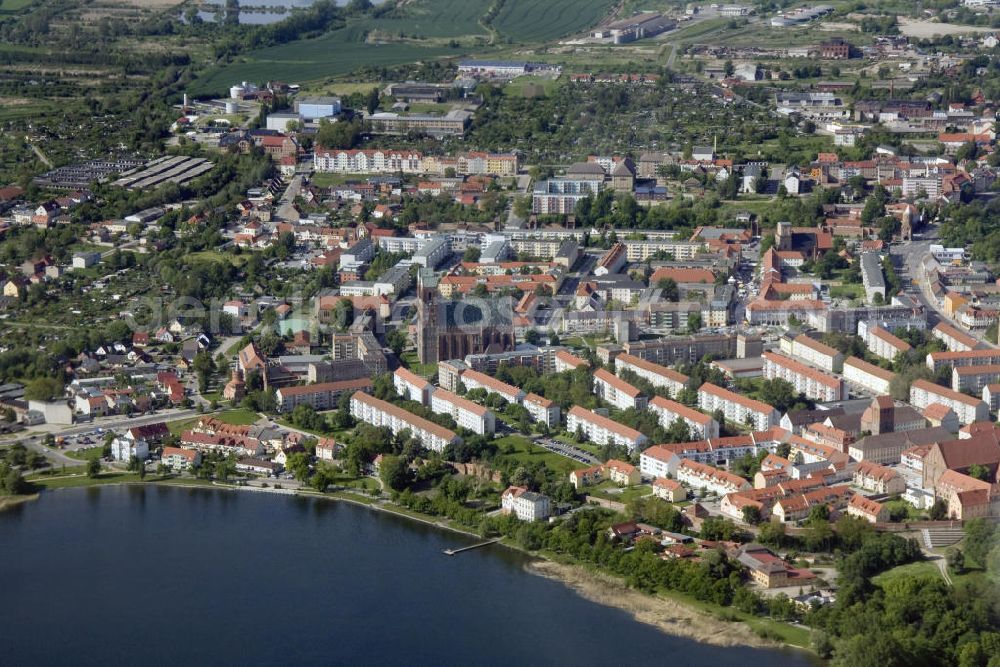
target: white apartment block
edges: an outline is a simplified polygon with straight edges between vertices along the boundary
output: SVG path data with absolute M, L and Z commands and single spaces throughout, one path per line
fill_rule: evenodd
M 947 324 L 941 322 L 931 330 L 931 334 L 936 338 L 944 343 L 949 351 L 954 352 L 963 352 L 978 349 L 982 349 L 988 347 L 986 344 L 967 333 Z
M 620 373 L 624 370 L 630 371 L 649 382 L 654 386 L 666 388 L 672 396 L 676 397 L 678 393 L 684 388 L 689 380 L 688 376 L 668 367 L 645 360 L 633 355 L 622 353 L 617 356 L 614 361 L 616 372 Z
M 470 370 L 464 370 L 460 376 L 460 382 L 465 386 L 467 391 L 478 389 L 484 389 L 489 393 L 494 393 L 499 395 L 509 403 L 520 404 L 525 396 L 525 392 L 517 388 L 478 371 Z
M 646 407 L 647 400 L 637 388 L 618 378 L 603 368 L 598 370 L 594 373 L 593 392 L 607 402 L 622 410 L 632 408 L 640 410 Z
M 560 407 L 555 402 L 533 393 L 528 393 L 525 397 L 522 404 L 527 410 L 534 420 L 544 424 L 549 428 L 553 428 L 559 425 L 560 421 Z
M 844 361 L 843 376 L 848 383 L 866 390 L 877 396 L 889 394 L 891 382 L 896 374 L 853 356 Z
M 929 405 L 936 403 L 944 405 L 952 409 L 958 417 L 960 423 L 964 425 L 979 421 L 989 421 L 989 406 L 981 399 L 966 395 L 923 379 L 914 380 L 910 387 L 910 404 L 921 411 Z
M 840 400 L 847 397 L 843 381 L 835 376 L 826 374 L 782 355 L 770 352 L 763 352 L 763 375 L 767 380 L 782 379 L 791 383 L 797 392 L 801 393 L 811 399 L 826 402 Z
M 867 329 L 865 340 L 866 345 L 872 353 L 881 358 L 893 361 L 899 353 L 909 351 L 911 346 L 887 330 L 879 326 L 872 326 Z
M 319 172 L 348 173 L 354 174 L 371 173 L 421 173 L 422 156 L 419 152 L 401 151 L 326 149 L 318 146 L 314 156 L 314 169 Z
M 133 440 L 123 437 L 117 437 L 111 441 L 111 451 L 112 457 L 115 461 L 129 463 L 133 457 L 140 461 L 143 461 L 149 458 L 149 449 L 147 441 L 141 438 Z
M 978 350 L 947 352 L 930 352 L 926 358 L 926 365 L 931 371 L 936 373 L 941 367 L 946 366 L 958 367 L 1000 364 L 1000 349 L 980 349 Z
M 414 237 L 380 236 L 375 240 L 380 249 L 390 253 L 406 253 L 411 254 L 416 252 L 425 241 Z
M 423 446 L 431 450 L 441 452 L 449 444 L 462 442 L 460 437 L 452 431 L 420 417 L 389 403 L 359 391 L 352 396 L 350 403 L 351 414 L 356 419 L 378 427 L 387 426 L 394 435 L 408 428 L 413 435 L 421 440 Z
M 961 392 L 971 391 L 979 395 L 986 386 L 1000 382 L 1000 365 L 986 365 L 982 366 L 965 366 L 952 369 L 952 389 Z
M 446 414 L 452 417 L 458 426 L 482 435 L 495 433 L 495 416 L 492 411 L 475 403 L 446 390 L 438 388 L 432 393 L 430 407 L 435 414 Z
M 589 367 L 589 363 L 585 360 L 574 355 L 565 350 L 559 350 L 554 356 L 554 364 L 555 372 L 559 373 L 575 369 L 582 366 Z
M 661 252 L 671 254 L 678 261 L 685 261 L 693 258 L 707 246 L 703 242 L 677 241 L 667 238 L 652 240 L 625 240 L 627 262 L 631 263 L 648 261 L 653 255 Z
M 733 423 L 742 424 L 750 423 L 755 430 L 764 431 L 777 424 L 780 419 L 780 415 L 774 407 L 706 382 L 698 390 L 699 409 L 709 414 L 717 410 L 721 410 L 726 420 Z
M 841 372 L 844 359 L 844 354 L 831 347 L 813 339 L 804 334 L 802 334 L 792 339 L 789 351 L 785 349 L 786 345 L 782 342 L 782 351 L 807 363 L 830 372 Z
M 426 241 L 421 246 L 414 254 L 412 258 L 413 263 L 426 268 L 434 269 L 445 259 L 450 255 L 451 251 L 450 241 L 447 237 L 439 236 Z
M 662 445 L 654 445 L 643 451 L 640 455 L 640 472 L 644 477 L 657 478 L 671 478 L 675 475 L 681 459 L 674 452 Z
M 510 487 L 503 492 L 501 499 L 501 511 L 505 514 L 512 514 L 521 521 L 537 521 L 547 519 L 551 512 L 550 499 L 543 494 L 532 492 L 522 487 Z
M 627 448 L 630 452 L 634 452 L 648 441 L 647 437 L 638 431 L 614 421 L 609 418 L 575 405 L 569 412 L 567 418 L 567 429 L 572 435 L 581 429 L 587 439 L 599 445 L 611 444 Z
M 648 409 L 658 415 L 661 427 L 668 429 L 676 420 L 680 419 L 688 426 L 692 439 L 705 440 L 719 437 L 719 424 L 709 416 L 682 404 L 656 395 L 649 402 Z
M 393 382 L 396 393 L 406 399 L 415 401 L 425 406 L 431 405 L 431 398 L 436 388 L 429 381 L 417 375 L 408 369 L 400 367 L 394 373 Z
M 677 480 L 686 485 L 693 488 L 704 489 L 720 496 L 752 488 L 748 481 L 736 475 L 712 467 L 707 465 L 684 459 L 678 467 L 677 472 Z

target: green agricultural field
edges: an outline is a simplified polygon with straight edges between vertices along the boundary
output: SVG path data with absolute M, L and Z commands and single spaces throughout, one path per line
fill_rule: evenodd
M 493 27 L 502 34 L 520 42 L 545 41 L 573 34 L 594 26 L 607 15 L 614 4 L 614 0 L 593 0 L 589 2 L 581 2 L 577 0 L 518 0 L 506 2 L 493 23 Z
M 33 3 L 34 0 L 0 0 L 0 13 L 11 13 L 20 11 L 26 8 Z
M 369 32 L 373 30 L 391 36 L 402 36 L 421 39 L 448 38 L 482 34 L 486 32 L 480 20 L 492 3 L 492 0 L 417 0 L 406 4 L 387 15 L 376 19 L 366 19 L 350 26 L 357 33 Z
M 363 66 L 389 66 L 450 56 L 459 56 L 462 52 L 443 46 L 423 46 L 407 43 L 370 44 L 347 40 L 346 30 L 339 30 L 315 39 L 298 40 L 290 43 L 251 52 L 243 60 L 212 70 L 195 81 L 190 92 L 197 95 L 223 94 L 234 81 L 262 81 L 270 79 L 280 79 L 296 82 L 307 82 L 347 74 Z

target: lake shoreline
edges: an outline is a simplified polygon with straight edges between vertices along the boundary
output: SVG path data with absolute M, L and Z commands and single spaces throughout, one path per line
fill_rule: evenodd
M 760 637 L 750 626 L 739 620 L 727 621 L 682 601 L 648 594 L 627 587 L 620 579 L 580 564 L 560 562 L 544 554 L 529 552 L 502 539 L 496 544 L 523 554 L 532 560 L 524 568 L 529 574 L 555 580 L 588 601 L 626 612 L 636 621 L 653 627 L 665 634 L 720 647 L 743 647 L 759 649 L 779 649 L 812 653 L 803 647 Z M 177 488 L 251 492 L 322 499 L 354 505 L 476 539 L 483 539 L 480 534 L 448 524 L 439 518 L 410 511 L 399 511 L 368 498 L 345 491 L 329 493 L 300 489 L 278 489 L 211 483 L 178 483 L 165 480 L 144 482 L 136 481 L 113 482 L 96 486 L 166 486 Z M 40 494 L 23 497 L 27 500 L 37 499 Z

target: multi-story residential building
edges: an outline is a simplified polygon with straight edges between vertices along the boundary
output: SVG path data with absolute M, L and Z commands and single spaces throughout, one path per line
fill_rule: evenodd
M 587 439 L 602 446 L 609 444 L 625 447 L 631 452 L 635 451 L 647 442 L 648 438 L 638 431 L 614 421 L 609 418 L 579 406 L 574 406 L 569 412 L 567 418 L 567 430 L 571 433 L 582 432 Z
M 863 496 L 859 494 L 855 494 L 851 498 L 847 506 L 847 515 L 857 518 L 870 523 L 883 523 L 890 521 L 890 513 L 888 507 L 882 503 Z
M 603 186 L 603 179 L 587 179 L 554 178 L 536 183 L 532 195 L 532 212 L 538 215 L 554 214 L 563 215 L 573 213 L 579 201 L 589 196 L 596 195 Z
M 809 321 L 820 319 L 826 314 L 828 307 L 823 301 L 811 299 L 800 300 L 786 299 L 772 300 L 758 299 L 746 305 L 746 318 L 749 324 L 764 326 L 787 326 L 793 317 L 800 322 Z
M 954 352 L 965 352 L 973 350 L 989 348 L 989 346 L 982 341 L 977 339 L 969 334 L 947 324 L 943 322 L 939 322 L 931 331 L 932 336 L 943 342 L 949 351 Z
M 593 392 L 609 403 L 622 410 L 632 408 L 640 410 L 646 407 L 647 397 L 643 396 L 639 389 L 615 376 L 605 369 L 601 368 L 594 373 Z
M 719 424 L 709 416 L 682 404 L 659 396 L 655 396 L 649 401 L 648 408 L 658 416 L 660 424 L 663 428 L 668 429 L 678 419 L 686 424 L 692 439 L 707 440 L 719 437 Z
M 615 459 L 610 459 L 604 465 L 604 474 L 606 478 L 619 485 L 624 486 L 632 486 L 640 483 L 641 479 L 639 470 L 632 464 Z
M 415 401 L 425 406 L 431 405 L 431 397 L 435 390 L 434 386 L 427 380 L 417 375 L 408 369 L 401 367 L 394 372 L 393 382 L 396 393 L 406 399 Z
M 185 470 L 198 465 L 201 460 L 201 455 L 198 451 L 169 446 L 165 446 L 162 450 L 161 457 L 161 462 L 165 465 L 174 470 Z
M 594 275 L 599 277 L 619 273 L 626 263 L 627 252 L 623 243 L 614 243 L 610 249 L 605 252 L 599 260 L 594 270 Z
M 130 463 L 133 458 L 142 461 L 146 460 L 149 456 L 149 446 L 146 440 L 141 438 L 133 439 L 122 437 L 115 437 L 111 443 L 111 454 L 113 459 L 118 462 Z
M 841 373 L 844 359 L 844 354 L 825 344 L 815 340 L 804 334 L 800 334 L 790 341 L 782 340 L 781 345 L 782 351 L 805 362 L 829 372 Z
M 727 494 L 750 489 L 751 485 L 747 480 L 734 474 L 700 463 L 687 459 L 683 459 L 677 469 L 677 480 L 690 487 L 700 489 L 722 496 Z
M 777 424 L 780 419 L 780 413 L 773 407 L 707 382 L 698 389 L 699 405 L 700 409 L 708 413 L 717 410 L 721 410 L 727 421 L 743 424 L 751 424 L 755 430 L 764 431 Z
M 585 360 L 576 356 L 565 350 L 561 350 L 556 353 L 554 358 L 555 372 L 560 373 L 569 370 L 573 370 L 580 367 L 588 367 L 591 365 Z
M 509 403 L 520 404 L 526 395 L 524 391 L 518 388 L 489 376 L 483 373 L 469 369 L 461 373 L 460 382 L 465 386 L 467 391 L 478 389 L 483 389 L 490 393 L 498 394 Z
M 954 410 L 961 424 L 968 424 L 979 421 L 985 421 L 989 419 L 989 407 L 982 399 L 966 395 L 924 379 L 919 379 L 912 382 L 910 388 L 910 403 L 916 408 L 921 410 L 934 403 L 939 403 Z
M 393 151 L 352 149 L 331 149 L 316 147 L 314 154 L 314 169 L 318 172 L 327 172 L 356 174 L 379 173 L 421 173 L 421 153 L 413 151 Z
M 764 361 L 763 374 L 767 380 L 782 379 L 791 383 L 796 391 L 812 399 L 825 402 L 840 400 L 847 397 L 843 380 L 835 376 L 826 374 L 782 355 L 770 352 L 765 352 L 761 354 Z
M 551 512 L 550 499 L 545 495 L 530 491 L 523 487 L 511 486 L 501 494 L 501 512 L 505 514 L 513 514 L 518 520 L 531 522 L 543 520 L 549 517 Z
M 482 435 L 495 433 L 495 416 L 492 411 L 473 402 L 444 389 L 439 388 L 432 392 L 430 400 L 430 409 L 437 414 L 446 414 L 452 417 L 458 426 Z
M 673 449 L 669 449 L 664 445 L 653 445 L 640 453 L 640 471 L 643 476 L 653 478 L 662 478 L 673 477 L 680 462 L 680 458 Z
M 890 386 L 895 374 L 856 357 L 852 356 L 845 360 L 843 368 L 843 377 L 849 383 L 867 390 L 876 395 L 885 395 L 890 393 Z
M 298 405 L 308 405 L 317 410 L 328 410 L 337 408 L 341 396 L 346 393 L 371 390 L 372 383 L 370 378 L 359 378 L 350 380 L 284 387 L 279 388 L 276 393 L 278 411 L 283 413 L 292 411 Z
M 712 334 L 687 337 L 669 338 L 627 342 L 622 345 L 624 353 L 648 361 L 663 365 L 695 363 L 707 355 L 718 355 L 724 358 L 751 358 L 759 355 L 762 350 L 761 339 L 757 337 L 723 334 Z
M 982 366 L 968 366 L 956 367 L 952 369 L 952 389 L 961 392 L 972 392 L 978 394 L 988 385 L 1000 382 L 1000 365 L 984 365 Z
M 444 236 L 438 236 L 427 241 L 415 252 L 412 258 L 413 263 L 428 269 L 434 269 L 451 254 L 451 247 L 449 239 Z
M 560 407 L 555 402 L 533 393 L 528 393 L 525 397 L 522 403 L 534 420 L 546 425 L 549 428 L 553 428 L 559 425 L 560 421 Z
M 1000 406 L 1000 383 L 986 385 L 982 391 L 982 399 L 988 404 L 991 411 L 996 411 Z
M 679 392 L 686 387 L 689 380 L 687 376 L 675 370 L 630 354 L 622 353 L 615 357 L 614 363 L 616 370 L 620 375 L 624 369 L 635 374 L 639 377 L 649 382 L 654 386 L 666 388 L 672 396 L 676 397 Z
M 422 442 L 423 446 L 434 451 L 442 451 L 450 444 L 461 442 L 461 438 L 452 431 L 385 401 L 380 400 L 359 390 L 352 396 L 350 404 L 351 413 L 354 418 L 379 427 L 386 426 L 395 434 L 407 429 Z
M 649 261 L 654 255 L 667 254 L 672 255 L 676 261 L 686 261 L 692 259 L 705 250 L 706 246 L 703 242 L 685 241 L 677 241 L 670 238 L 659 238 L 643 240 L 624 240 L 627 261 L 632 263 Z
M 957 367 L 962 366 L 975 366 L 1000 364 L 1000 349 L 992 349 L 946 352 L 932 352 L 927 355 L 926 364 L 931 371 L 935 373 L 941 368 L 945 366 Z
M 597 465 L 588 468 L 571 471 L 569 475 L 569 481 L 578 492 L 583 487 L 599 484 L 604 478 L 604 465 Z
M 414 237 L 382 236 L 377 236 L 376 240 L 378 247 L 383 250 L 390 253 L 406 253 L 411 254 L 416 252 L 425 241 L 425 240 Z
M 652 485 L 654 496 L 668 502 L 675 503 L 682 502 L 687 499 L 687 494 L 686 490 L 679 482 L 675 480 L 658 477 L 653 480 Z
M 871 352 L 877 356 L 892 361 L 896 358 L 898 354 L 907 352 L 913 348 L 904 341 L 880 326 L 869 326 L 866 333 L 865 342 Z
M 412 283 L 412 275 L 409 267 L 401 264 L 392 267 L 386 271 L 374 281 L 373 288 L 373 292 L 375 296 L 391 296 L 394 300 L 400 296 Z
M 784 523 L 801 520 L 807 518 L 812 507 L 818 505 L 825 505 L 832 511 L 844 509 L 853 493 L 848 485 L 823 487 L 798 495 L 782 498 L 775 503 L 772 510 L 772 515 Z
M 905 480 L 892 468 L 870 461 L 861 461 L 855 469 L 853 476 L 853 484 L 867 491 L 883 495 L 893 495 L 905 493 L 906 488 Z
M 407 134 L 415 132 L 435 137 L 452 136 L 463 136 L 471 122 L 472 112 L 462 109 L 453 109 L 444 114 L 403 114 L 392 112 L 379 112 L 369 115 L 366 119 L 370 125 L 372 133 L 381 134 Z
M 879 295 L 881 300 L 884 301 L 886 294 L 886 285 L 881 262 L 879 255 L 875 252 L 866 252 L 861 254 L 860 261 L 862 280 L 868 302 L 872 303 L 876 301 L 876 295 Z

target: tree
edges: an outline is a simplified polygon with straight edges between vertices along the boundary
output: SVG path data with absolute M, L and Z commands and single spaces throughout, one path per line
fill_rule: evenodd
M 695 333 L 702 328 L 702 319 L 700 313 L 693 313 L 688 316 L 687 327 L 688 333 Z
M 393 351 L 397 356 L 401 355 L 406 346 L 408 339 L 407 334 L 404 327 L 398 327 L 391 330 L 386 334 L 386 343 Z
M 752 505 L 747 505 L 742 508 L 741 513 L 743 521 L 748 524 L 752 525 L 756 525 L 760 523 L 762 519 L 760 508 Z
M 942 520 L 947 518 L 948 510 L 947 502 L 943 499 L 938 498 L 932 505 L 928 512 L 929 518 L 932 520 Z
M 963 574 L 965 570 L 965 560 L 963 552 L 958 548 L 951 548 L 946 552 L 946 557 L 949 568 L 956 574 Z
M 25 387 L 24 397 L 26 400 L 51 401 L 62 395 L 63 389 L 63 384 L 54 378 L 48 377 L 41 377 L 31 380 Z
M 379 469 L 379 475 L 381 480 L 386 487 L 395 491 L 401 491 L 406 489 L 411 481 L 411 473 L 408 462 L 404 458 L 390 455 L 383 455 Z
M 980 464 L 973 464 L 969 467 L 968 474 L 969 476 L 981 481 L 989 481 L 989 477 L 990 471 L 988 467 Z
M 97 459 L 92 459 L 88 461 L 86 471 L 88 478 L 96 478 L 100 474 L 101 468 L 101 462 Z
M 668 277 L 657 281 L 656 288 L 662 290 L 662 299 L 673 302 L 677 302 L 680 296 L 678 286 L 675 280 Z
M 677 417 L 671 424 L 666 433 L 666 439 L 668 443 L 682 443 L 691 441 L 690 427 L 686 422 Z

